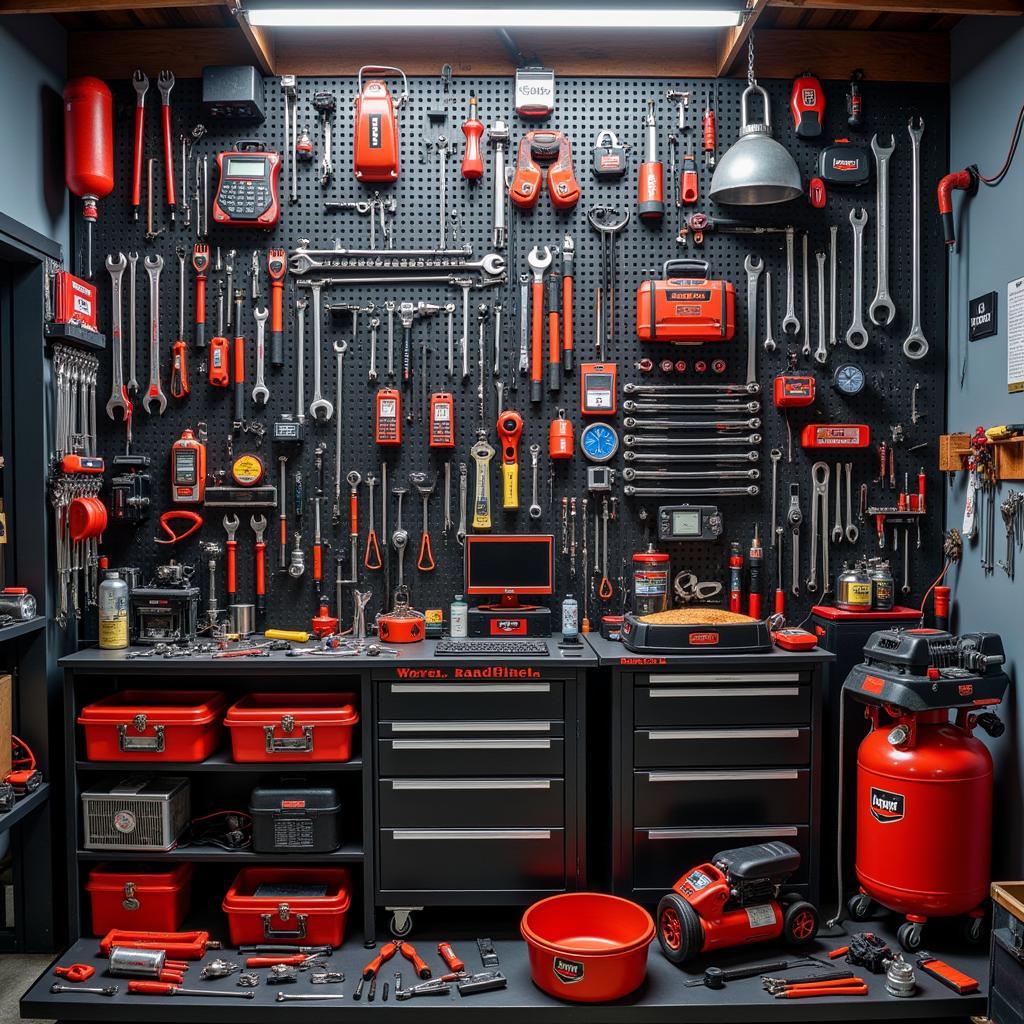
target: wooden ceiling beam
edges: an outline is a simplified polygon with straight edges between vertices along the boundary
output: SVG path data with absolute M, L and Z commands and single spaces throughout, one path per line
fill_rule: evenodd
M 771 0 L 772 8 L 791 8 L 807 10 L 870 11 L 880 13 L 890 13 L 936 15 L 954 15 L 1019 16 L 1024 15 L 1024 0 Z
M 0 0 L 0 15 L 11 14 L 48 14 L 59 15 L 63 14 L 98 13 L 114 11 L 132 11 L 162 9 L 221 6 L 224 0 Z
M 265 74 L 276 75 L 275 45 L 273 37 L 265 28 L 251 25 L 247 17 L 239 8 L 238 0 L 223 0 L 224 4 L 234 17 L 240 30 L 247 42 L 257 63 Z
M 731 74 L 739 58 L 745 47 L 750 34 L 754 29 L 759 18 L 769 4 L 769 0 L 747 0 L 748 12 L 739 25 L 722 30 L 716 65 L 716 77 Z
M 179 28 L 71 32 L 68 39 L 68 76 L 95 75 L 108 80 L 129 79 L 134 69 L 172 67 L 178 78 L 200 78 L 205 65 L 245 64 L 252 62 L 252 51 L 244 36 L 235 28 L 204 29 L 200 28 Z

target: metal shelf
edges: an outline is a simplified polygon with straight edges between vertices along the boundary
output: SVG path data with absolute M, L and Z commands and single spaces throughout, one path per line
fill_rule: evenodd
M 13 809 L 9 812 L 0 815 L 0 835 L 18 824 L 29 814 L 46 803 L 49 795 L 49 783 L 43 783 L 35 791 L 18 799 Z
M 362 757 L 354 757 L 345 762 L 312 762 L 299 764 L 239 763 L 232 760 L 226 751 L 215 754 L 201 762 L 130 761 L 97 761 L 77 760 L 75 766 L 77 771 L 106 771 L 129 772 L 143 770 L 148 773 L 200 773 L 213 771 L 240 774 L 262 774 L 299 769 L 303 775 L 314 773 L 362 772 L 363 762 Z
M 14 623 L 8 626 L 0 628 L 0 643 L 12 640 L 21 636 L 35 633 L 44 629 L 47 621 L 45 616 L 36 616 L 34 618 Z
M 365 858 L 362 846 L 356 843 L 346 843 L 338 850 L 324 854 L 287 853 L 279 854 L 255 853 L 249 850 L 228 851 L 215 847 L 190 847 L 176 848 L 169 851 L 103 850 L 77 850 L 77 858 L 80 862 L 107 861 L 170 860 L 198 862 L 237 863 L 320 863 L 324 862 L 359 863 Z

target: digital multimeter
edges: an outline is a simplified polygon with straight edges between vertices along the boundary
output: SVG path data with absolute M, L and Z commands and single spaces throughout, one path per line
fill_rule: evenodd
M 580 387 L 581 405 L 580 412 L 584 415 L 613 415 L 617 410 L 617 366 L 613 363 L 580 363 Z
M 382 388 L 376 393 L 375 408 L 375 440 L 378 445 L 391 446 L 399 446 L 402 440 L 401 429 L 401 394 L 398 390 L 390 388 Z
M 203 502 L 205 494 L 206 460 L 206 446 L 194 433 L 191 429 L 185 429 L 179 439 L 173 443 L 171 450 L 171 471 L 172 501 L 181 504 L 199 504 Z
M 213 217 L 216 223 L 235 226 L 269 228 L 277 223 L 280 213 L 277 185 L 281 167 L 280 153 L 259 149 L 260 143 L 255 140 L 239 140 L 234 150 L 219 153 L 217 159 L 219 182 L 213 205 Z
M 429 424 L 429 448 L 453 448 L 455 444 L 453 424 L 454 416 L 454 406 L 452 393 L 441 392 L 431 394 L 430 399 Z
M 658 507 L 658 531 L 660 540 L 675 541 L 707 541 L 716 540 L 722 535 L 723 525 L 721 513 L 715 505 L 672 505 Z

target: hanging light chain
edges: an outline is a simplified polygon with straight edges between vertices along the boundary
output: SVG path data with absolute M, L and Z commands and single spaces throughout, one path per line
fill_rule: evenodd
M 747 81 L 748 86 L 752 86 L 755 84 L 754 69 L 754 33 L 752 30 L 748 37 L 748 58 Z

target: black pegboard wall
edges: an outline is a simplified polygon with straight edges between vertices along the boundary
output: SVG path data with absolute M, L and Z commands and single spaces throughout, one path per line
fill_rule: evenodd
M 853 462 L 854 506 L 859 483 L 868 482 L 872 504 L 895 504 L 895 495 L 878 489 L 875 448 L 900 423 L 906 439 L 897 450 L 898 481 L 935 462 L 931 449 L 905 453 L 942 430 L 945 383 L 945 267 L 939 225 L 929 197 L 947 162 L 947 93 L 930 87 L 864 83 L 865 128 L 857 134 L 845 126 L 844 82 L 827 83 L 826 139 L 849 136 L 867 144 L 874 132 L 897 140 L 890 166 L 890 287 L 898 312 L 890 329 L 873 328 L 866 316 L 875 286 L 875 182 L 856 193 L 831 190 L 825 210 L 812 210 L 806 200 L 760 209 L 717 206 L 706 199 L 712 175 L 700 150 L 700 117 L 714 89 L 710 79 L 558 79 L 556 112 L 548 124 L 570 135 L 582 198 L 571 212 L 554 212 L 545 191 L 533 211 L 513 211 L 507 285 L 472 292 L 469 380 L 447 380 L 445 316 L 418 321 L 413 332 L 413 383 L 402 397 L 417 413 L 398 451 L 373 444 L 373 385 L 368 384 L 369 330 L 365 315 L 353 340 L 348 317 L 323 320 L 324 395 L 335 401 L 334 339 L 345 337 L 342 472 L 379 473 L 382 460 L 388 463 L 389 484 L 409 487 L 403 522 L 410 535 L 404 568 L 415 607 L 445 607 L 462 585 L 462 553 L 453 534 L 441 538 L 443 462 L 452 459 L 452 519 L 458 521 L 458 463 L 468 462 L 471 505 L 474 470 L 469 455 L 477 425 L 476 303 L 503 303 L 503 379 L 508 386 L 518 363 L 517 283 L 532 245 L 559 245 L 568 232 L 576 242 L 574 319 L 577 363 L 594 356 L 594 289 L 599 273 L 599 240 L 585 217 L 592 204 L 609 203 L 634 215 L 619 241 L 618 311 L 614 343 L 604 357 L 619 364 L 619 414 L 613 419 L 621 437 L 622 384 L 646 379 L 634 368 L 639 359 L 726 357 L 726 375 L 700 378 L 691 370 L 671 381 L 743 381 L 746 367 L 746 253 L 760 255 L 773 278 L 774 355 L 757 350 L 762 393 L 761 495 L 754 499 L 718 498 L 726 524 L 720 543 L 669 545 L 673 571 L 691 570 L 702 580 L 725 580 L 729 539 L 748 547 L 756 524 L 765 546 L 766 594 L 775 586 L 775 554 L 770 548 L 770 448 L 786 449 L 785 422 L 771 404 L 771 382 L 795 351 L 800 369 L 818 375 L 816 406 L 790 413 L 795 436 L 804 422 L 863 422 L 872 426 L 872 449 L 825 458 Z M 234 282 L 247 288 L 251 252 L 275 246 L 291 251 L 305 238 L 316 248 L 368 246 L 369 228 L 365 214 L 323 211 L 322 199 L 368 199 L 376 190 L 396 196 L 395 247 L 434 247 L 438 241 L 437 160 L 421 143 L 444 132 L 453 143 L 448 168 L 449 244 L 470 243 L 476 256 L 491 251 L 492 149 L 484 138 L 485 176 L 473 184 L 458 175 L 468 97 L 475 93 L 484 125 L 503 118 L 511 127 L 510 166 L 520 137 L 532 125 L 514 116 L 512 78 L 455 78 L 448 122 L 430 124 L 426 112 L 443 104 L 439 78 L 410 79 L 410 100 L 400 113 L 402 175 L 394 187 L 361 186 L 352 175 L 351 115 L 356 94 L 355 78 L 303 78 L 298 81 L 298 120 L 315 140 L 315 160 L 299 166 L 299 203 L 288 205 L 290 157 L 280 179 L 281 221 L 271 232 L 219 228 L 210 219 L 210 251 L 236 249 Z M 101 263 L 107 253 L 138 251 L 138 377 L 143 388 L 148 377 L 146 253 L 161 253 L 161 377 L 169 396 L 170 346 L 177 328 L 177 245 L 186 246 L 186 324 L 192 393 L 159 416 L 136 409 L 133 450 L 153 457 L 153 516 L 140 528 L 110 527 L 102 545 L 112 565 L 139 565 L 145 576 L 170 557 L 195 565 L 206 598 L 200 541 L 224 542 L 223 510 L 209 509 L 203 531 L 174 548 L 153 545 L 157 516 L 170 506 L 169 451 L 183 429 L 204 422 L 209 432 L 209 469 L 227 470 L 233 392 L 206 384 L 205 352 L 192 348 L 195 281 L 190 262 L 194 231 L 166 221 L 162 168 L 157 166 L 157 209 L 164 231 L 147 244 L 144 220 L 132 223 L 129 208 L 133 91 L 126 81 L 115 84 L 116 188 L 102 203 L 95 245 L 102 325 L 109 325 L 110 285 Z M 803 333 L 787 339 L 780 328 L 785 304 L 785 236 L 708 235 L 702 248 L 675 242 L 681 212 L 670 206 L 659 226 L 636 217 L 636 177 L 644 142 L 642 121 L 648 96 L 656 101 L 660 158 L 668 169 L 668 135 L 678 131 L 669 90 L 689 91 L 690 101 L 680 151 L 697 153 L 701 199 L 683 210 L 809 230 L 812 350 L 817 340 L 815 249 L 829 250 L 829 224 L 839 225 L 838 337 L 842 341 L 851 316 L 852 246 L 849 210 L 862 205 L 870 215 L 864 236 L 864 315 L 871 341 L 862 353 L 839 344 L 824 368 L 799 355 Z M 580 558 L 574 579 L 560 550 L 560 498 L 586 495 L 586 460 L 580 455 L 554 466 L 554 503 L 548 508 L 547 427 L 560 408 L 567 409 L 578 439 L 586 420 L 578 415 L 578 371 L 540 405 L 530 404 L 528 380 L 505 397 L 526 421 L 520 448 L 520 509 L 502 511 L 499 455 L 491 465 L 493 530 L 555 533 L 557 592 L 584 596 Z M 670 258 L 698 256 L 737 287 L 736 339 L 723 345 L 682 348 L 640 342 L 635 335 L 635 287 Z M 298 582 L 279 573 L 276 512 L 268 509 L 268 623 L 304 628 L 317 607 L 311 574 L 313 452 L 318 440 L 326 441 L 325 590 L 333 605 L 334 553 L 348 554 L 347 484 L 342 483 L 342 523 L 332 527 L 335 422 L 308 422 L 301 458 L 289 450 L 288 470 L 302 468 L 308 502 L 303 532 L 307 571 Z M 294 406 L 295 297 L 304 293 L 290 278 L 285 293 L 285 367 L 266 370 L 271 402 L 257 414 L 250 399 L 256 362 L 250 299 L 242 306 L 247 353 L 246 411 L 269 431 L 260 446 L 250 433 L 233 437 L 233 453 L 254 451 L 265 461 L 269 483 L 277 483 L 277 448 L 270 443 L 269 424 Z M 900 347 L 910 323 L 910 145 L 906 122 L 922 115 L 922 316 L 931 352 L 917 364 L 906 361 Z M 622 499 L 620 476 L 615 487 L 622 515 L 609 528 L 609 568 L 616 594 L 609 602 L 589 601 L 590 616 L 621 609 L 629 555 L 642 548 L 639 508 L 655 509 L 660 499 Z M 385 300 L 420 300 L 457 306 L 456 340 L 461 332 L 461 292 L 453 287 L 396 283 L 389 287 L 329 287 L 324 301 L 374 303 L 382 320 L 376 359 L 385 385 Z M 283 94 L 274 79 L 266 80 L 266 121 L 261 125 L 211 124 L 193 154 L 211 157 L 211 198 L 216 186 L 215 155 L 240 138 L 254 137 L 284 151 Z M 420 413 L 420 339 L 429 338 L 429 389 L 455 392 L 457 447 L 430 451 Z M 775 137 L 792 152 L 806 181 L 815 171 L 820 144 L 795 139 L 788 110 L 789 82 L 763 82 L 771 98 Z M 808 574 L 811 467 L 818 456 L 795 443 L 793 464 L 779 464 L 779 515 L 784 517 L 790 481 L 799 482 L 805 519 L 801 540 L 802 578 Z M 940 566 L 941 521 L 930 515 L 924 521 L 921 547 L 910 547 L 912 594 L 900 600 L 919 600 Z M 599 181 L 589 173 L 590 149 L 604 127 L 630 145 L 630 171 L 618 182 Z M 438 475 L 429 511 L 437 571 L 423 574 L 415 568 L 420 536 L 420 508 L 407 474 L 420 469 Z M 329 88 L 337 98 L 333 137 L 335 176 L 327 189 L 319 185 L 320 132 L 311 96 Z M 717 84 L 718 158 L 738 135 L 743 82 L 727 80 Z M 178 80 L 171 97 L 175 135 L 200 121 L 199 82 Z M 124 430 L 102 414 L 110 386 L 110 359 L 105 357 L 98 390 L 100 450 L 109 457 L 124 450 Z M 859 396 L 846 400 L 830 388 L 833 369 L 842 361 L 863 367 L 869 384 Z M 238 536 L 239 601 L 252 601 L 252 535 L 246 514 Z M 864 522 L 858 543 L 831 546 L 833 575 L 845 559 L 879 550 L 872 522 Z M 529 444 L 541 445 L 542 519 L 530 520 Z M 153 77 L 147 107 L 147 155 L 161 159 L 157 94 Z M 803 619 L 812 601 L 789 595 L 789 532 L 783 562 L 790 620 Z M 306 405 L 313 396 L 312 311 L 307 311 L 305 361 Z M 383 575 L 359 567 L 360 581 L 374 590 L 371 613 L 383 607 Z M 489 441 L 495 446 L 496 397 L 489 371 L 486 394 Z M 215 332 L 217 275 L 211 275 L 207 297 L 207 338 Z M 367 507 L 365 483 L 360 489 L 360 562 L 365 549 Z M 803 318 L 799 234 L 797 238 L 797 315 Z M 916 382 L 922 420 L 911 424 L 911 392 Z M 939 494 L 940 477 L 929 469 L 929 492 Z M 400 369 L 401 331 L 396 319 L 396 366 Z M 352 620 L 347 597 L 341 621 Z M 758 317 L 763 321 L 763 274 Z M 218 586 L 223 607 L 224 568 Z

